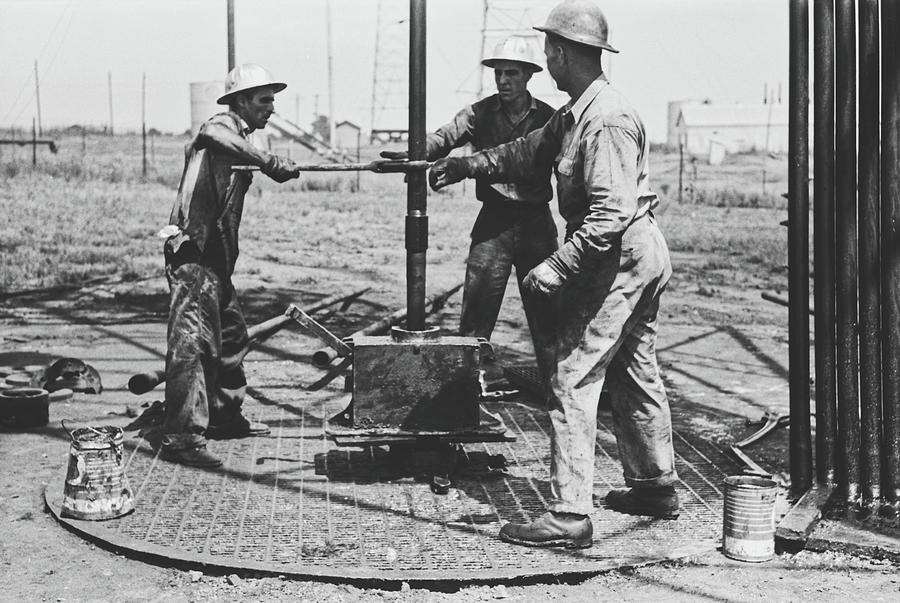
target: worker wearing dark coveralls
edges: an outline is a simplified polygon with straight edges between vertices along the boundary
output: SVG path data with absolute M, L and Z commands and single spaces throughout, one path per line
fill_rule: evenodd
M 555 114 L 544 128 L 514 142 L 465 158 L 451 158 L 435 164 L 429 178 L 436 189 L 466 177 L 487 177 L 493 180 L 511 179 L 548 163 L 555 166 L 559 209 L 567 224 L 564 244 L 528 274 L 524 286 L 555 298 L 559 302 L 557 364 L 551 378 L 551 499 L 548 512 L 528 524 L 504 524 L 499 535 L 505 541 L 532 546 L 590 547 L 593 533 L 591 521 L 598 401 L 605 378 L 608 382 L 615 432 L 627 490 L 612 490 L 606 497 L 607 506 L 623 513 L 674 518 L 678 510 L 670 412 L 655 353 L 660 296 L 672 272 L 667 246 L 651 212 L 659 202 L 648 183 L 648 146 L 644 126 L 629 102 L 609 84 L 601 69 L 600 50 L 616 51 L 607 41 L 607 23 L 600 9 L 590 0 L 573 0 L 554 7 L 543 27 L 548 70 L 560 89 L 568 93 L 572 100 Z
M 292 161 L 253 147 L 246 136 L 257 129 L 264 128 L 274 109 L 274 95 L 287 85 L 274 80 L 266 69 L 251 63 L 234 68 L 226 77 L 225 94 L 217 101 L 230 109 L 207 120 L 186 148 L 185 166 L 169 223 L 160 234 L 167 237 L 164 247 L 166 273 L 170 289 L 170 307 L 167 342 L 165 408 L 162 445 L 164 458 L 183 464 L 197 466 L 218 466 L 222 461 L 206 448 L 207 438 L 232 438 L 269 433 L 267 425 L 248 421 L 240 412 L 247 383 L 241 363 L 232 359 L 248 342 L 247 328 L 231 278 L 238 254 L 238 234 L 245 196 L 252 178 L 247 171 L 232 171 L 232 165 L 252 165 L 280 183 L 300 175 Z
M 483 203 L 471 233 L 471 243 L 468 256 L 459 331 L 461 335 L 490 339 L 497 320 L 511 270 L 514 265 L 526 316 L 531 332 L 539 367 L 545 376 L 552 362 L 553 330 L 548 300 L 522 290 L 521 285 L 526 274 L 557 248 L 557 231 L 547 203 L 553 198 L 549 169 L 525 175 L 510 183 L 493 183 L 481 178 L 476 179 L 476 198 Z M 533 74 L 543 70 L 536 62 L 528 38 L 512 36 L 498 43 L 493 54 L 481 63 L 493 69 L 498 92 L 463 108 L 449 123 L 426 136 L 426 156 L 428 161 L 447 156 L 452 150 L 471 143 L 477 151 L 490 148 L 525 135 L 543 126 L 555 110 L 528 92 L 527 85 Z M 406 159 L 406 152 L 387 152 L 381 155 L 391 159 Z

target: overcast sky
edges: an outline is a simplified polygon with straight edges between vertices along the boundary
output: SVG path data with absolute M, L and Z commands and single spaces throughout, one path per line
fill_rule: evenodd
M 226 37 L 226 0 L 0 0 L 0 127 L 29 126 L 35 113 L 34 60 L 38 61 L 43 126 L 109 123 L 107 76 L 111 71 L 115 130 L 139 129 L 141 120 L 141 76 L 147 74 L 147 125 L 166 131 L 182 132 L 190 126 L 190 83 L 223 79 L 227 68 Z M 645 120 L 651 140 L 664 141 L 667 101 L 685 98 L 708 98 L 724 102 L 761 103 L 765 84 L 775 93 L 780 83 L 787 101 L 788 45 L 788 0 L 599 0 L 610 24 L 610 42 L 622 52 L 606 64 L 612 82 L 629 97 Z M 365 131 L 370 128 L 378 0 L 235 0 L 237 62 L 259 62 L 290 86 L 276 98 L 276 110 L 307 125 L 315 112 L 328 113 L 327 2 L 331 8 L 335 118 L 357 122 Z M 427 127 L 437 128 L 476 95 L 484 0 L 428 0 Z M 494 23 L 524 20 L 524 25 L 542 24 L 554 1 L 495 0 Z M 408 8 L 407 0 L 382 0 L 382 15 L 392 20 L 380 28 L 383 49 L 406 44 L 405 24 L 395 22 Z M 404 52 L 397 52 L 392 63 L 405 62 Z M 379 69 L 382 85 L 392 77 Z

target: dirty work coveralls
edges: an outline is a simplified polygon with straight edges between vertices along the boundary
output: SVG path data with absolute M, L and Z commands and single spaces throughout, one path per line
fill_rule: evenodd
M 547 299 L 522 290 L 521 284 L 526 274 L 557 248 L 557 232 L 548 204 L 552 196 L 549 165 L 541 171 L 527 174 L 511 183 L 493 183 L 476 178 L 476 196 L 483 204 L 473 227 L 467 263 L 459 334 L 490 339 L 498 317 L 512 266 L 516 268 L 516 276 L 541 375 L 547 376 L 552 359 L 553 337 L 552 311 Z M 433 160 L 447 156 L 452 149 L 471 143 L 476 150 L 487 149 L 523 136 L 543 126 L 555 111 L 549 105 L 529 95 L 530 105 L 526 113 L 515 122 L 504 109 L 499 96 L 495 94 L 466 107 L 457 113 L 453 120 L 426 137 L 426 158 Z
M 247 328 L 231 278 L 238 253 L 238 233 L 245 194 L 252 179 L 248 172 L 232 172 L 231 166 L 239 164 L 265 165 L 269 154 L 252 146 L 245 136 L 251 130 L 238 115 L 230 111 L 210 117 L 187 147 L 184 171 L 169 222 L 181 231 L 167 239 L 164 250 L 170 293 L 170 310 L 167 337 L 165 412 L 163 425 L 164 445 L 173 449 L 193 447 L 205 444 L 208 425 L 227 427 L 235 421 L 242 421 L 241 410 L 246 384 L 242 363 L 221 362 L 237 354 L 248 342 Z
M 567 224 L 565 243 L 547 260 L 566 280 L 556 297 L 559 304 L 557 366 L 551 378 L 551 511 L 585 514 L 591 513 L 598 400 L 605 378 L 611 400 L 614 428 L 626 484 L 636 488 L 672 485 L 677 480 L 672 443 L 670 411 L 656 361 L 657 319 L 660 296 L 672 272 L 667 246 L 651 212 L 659 201 L 648 185 L 648 145 L 643 124 L 627 100 L 600 75 L 576 101 L 556 112 L 547 125 L 529 136 L 474 156 L 475 172 L 492 179 L 512 178 L 541 164 L 555 164 L 559 209 Z

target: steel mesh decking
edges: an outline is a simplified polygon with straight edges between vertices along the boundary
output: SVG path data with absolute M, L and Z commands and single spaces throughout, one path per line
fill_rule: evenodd
M 127 474 L 137 497 L 134 514 L 101 523 L 62 519 L 69 527 L 114 546 L 188 562 L 289 575 L 386 580 L 464 580 L 588 572 L 682 556 L 716 547 L 721 529 L 723 458 L 710 459 L 703 445 L 682 432 L 674 435 L 683 511 L 677 522 L 629 516 L 603 509 L 602 498 L 610 487 L 624 487 L 614 437 L 604 414 L 598 431 L 595 480 L 596 508 L 594 515 L 595 545 L 587 550 L 538 549 L 505 544 L 496 537 L 503 522 L 531 519 L 544 512 L 549 495 L 549 421 L 545 413 L 522 404 L 487 404 L 489 410 L 499 413 L 517 439 L 514 443 L 465 444 L 463 461 L 449 496 L 434 495 L 427 484 L 397 467 L 386 448 L 338 448 L 325 437 L 323 419 L 333 409 L 320 406 L 309 411 L 266 398 L 264 404 L 248 400 L 248 414 L 271 425 L 272 436 L 210 443 L 210 448 L 225 460 L 224 467 L 210 471 L 184 467 L 161 460 L 145 440 L 136 438 L 127 441 Z M 46 501 L 58 517 L 62 482 L 49 485 Z M 497 467 L 497 454 L 506 458 L 506 469 Z M 280 390 L 286 398 L 297 390 Z

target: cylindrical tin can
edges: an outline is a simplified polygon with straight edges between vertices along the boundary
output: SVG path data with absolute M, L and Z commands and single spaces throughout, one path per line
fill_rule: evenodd
M 723 551 L 726 556 L 738 560 L 752 562 L 764 562 L 774 557 L 774 507 L 777 485 L 773 480 L 759 477 L 745 476 L 730 476 L 725 479 L 724 515 L 723 520 Z
M 87 520 L 99 520 L 115 518 L 131 512 L 134 508 L 133 494 L 124 470 L 123 455 L 123 445 L 124 435 L 122 429 L 114 426 L 82 427 L 69 433 L 72 440 L 61 512 L 62 516 Z

